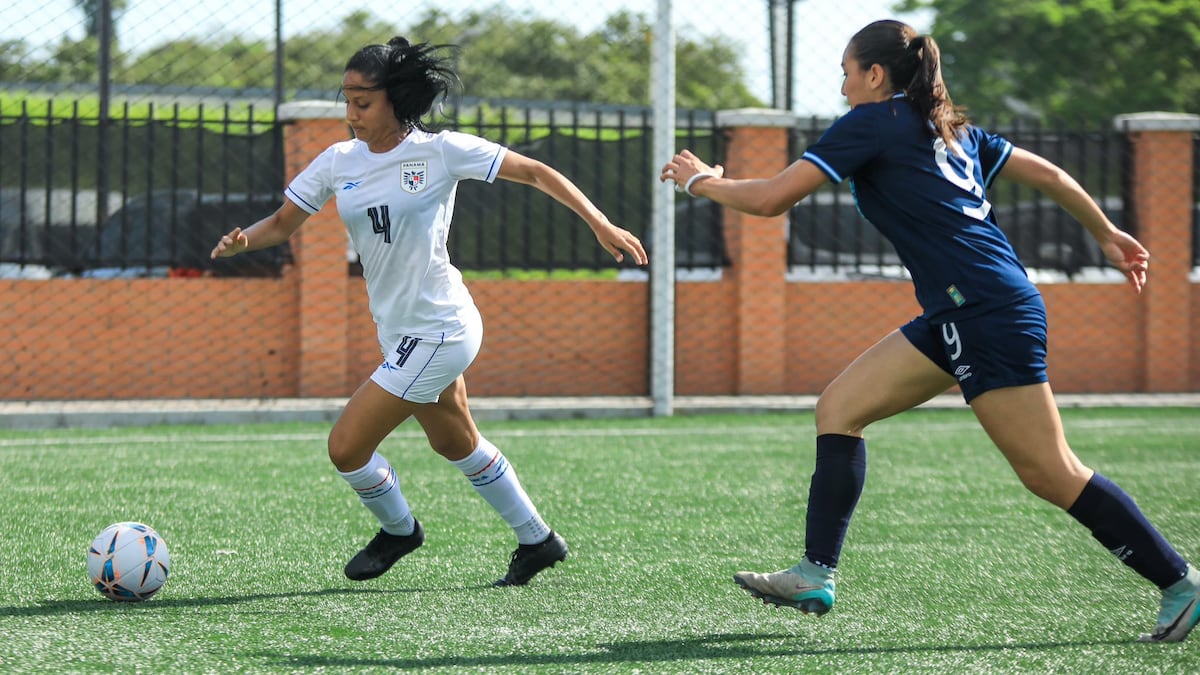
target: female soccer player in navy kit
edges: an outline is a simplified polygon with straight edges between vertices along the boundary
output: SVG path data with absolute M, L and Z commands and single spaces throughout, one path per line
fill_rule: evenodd
M 816 406 L 817 450 L 808 503 L 804 559 L 790 569 L 767 574 L 737 572 L 735 581 L 757 599 L 820 615 L 835 604 L 834 575 L 846 530 L 864 484 L 866 462 L 865 427 L 915 406 L 957 384 L 981 424 L 1030 492 L 1067 511 L 1115 556 L 1163 591 L 1156 628 L 1144 641 L 1182 641 L 1200 618 L 1200 573 L 1172 548 L 1122 489 L 1080 461 L 1068 445 L 1046 373 L 1046 315 L 1043 300 L 994 220 L 985 189 L 999 176 L 1036 188 L 1055 200 L 1090 231 L 1108 259 L 1140 293 L 1147 276 L 1149 254 L 1133 237 L 1115 227 L 1073 178 L 1047 160 L 973 126 L 951 102 L 941 76 L 939 49 L 934 41 L 899 21 L 873 22 L 853 36 L 843 54 L 844 93 L 851 109 L 794 163 L 770 179 L 725 179 L 722 167 L 709 166 L 685 149 L 663 166 L 661 179 L 740 211 L 760 215 L 779 215 L 829 181 L 849 181 L 860 211 L 891 241 L 912 277 L 922 314 L 866 350 L 825 389 Z
M 460 469 L 482 496 L 515 531 L 518 542 L 505 575 L 495 585 L 520 585 L 567 556 L 567 543 L 543 521 L 502 452 L 480 434 L 469 410 L 463 373 L 481 348 L 482 320 L 458 270 L 450 263 L 446 246 L 458 181 L 469 179 L 491 182 L 498 178 L 533 186 L 570 208 L 587 223 L 599 242 L 619 263 L 627 252 L 639 266 L 646 263 L 645 249 L 634 235 L 612 224 L 572 182 L 551 167 L 485 139 L 458 132 L 432 133 L 421 121 L 458 80 L 439 48 L 396 37 L 384 45 L 370 45 L 353 54 L 346 65 L 341 88 L 347 100 L 346 118 L 355 138 L 330 146 L 293 180 L 278 211 L 245 229 L 235 228 L 214 246 L 212 257 L 224 257 L 283 243 L 335 193 L 338 211 L 361 258 L 370 305 L 384 359 L 381 365 L 353 394 L 332 430 L 327 444 L 331 462 L 381 524 L 379 532 L 345 567 L 346 576 L 357 581 L 377 577 L 424 542 L 424 530 L 410 511 L 393 467 L 375 448 L 401 422 L 413 416 L 425 432 L 433 449 Z

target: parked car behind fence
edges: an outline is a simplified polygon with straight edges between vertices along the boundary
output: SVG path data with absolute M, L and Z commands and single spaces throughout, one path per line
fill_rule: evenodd
M 73 190 L 64 188 L 34 189 L 2 188 L 0 192 L 0 278 L 48 278 L 61 275 L 64 270 L 80 267 L 82 253 L 95 236 L 99 200 L 95 190 Z M 110 215 L 120 207 L 123 197 L 120 193 L 108 193 L 106 215 Z
M 235 226 L 245 227 L 277 210 L 283 198 L 277 195 L 200 193 L 194 190 L 156 190 L 131 198 L 101 226 L 82 256 L 79 268 L 73 271 L 80 276 L 91 278 L 178 276 L 200 276 L 274 277 L 280 275 L 283 265 L 292 261 L 289 244 L 251 252 L 230 258 L 211 260 L 209 255 L 217 239 Z
M 216 240 L 235 226 L 247 226 L 275 210 L 281 202 L 281 196 L 264 195 L 201 193 L 195 190 L 156 190 L 126 199 L 120 194 L 109 194 L 109 217 L 97 228 L 95 191 L 73 192 L 65 189 L 20 191 L 5 188 L 0 195 L 0 277 L 37 279 L 56 277 L 117 278 L 213 275 L 251 277 L 278 276 L 284 264 L 292 262 L 288 244 L 226 259 L 212 260 L 208 257 Z

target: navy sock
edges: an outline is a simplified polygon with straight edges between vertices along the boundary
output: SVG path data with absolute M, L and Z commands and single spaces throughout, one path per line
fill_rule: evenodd
M 812 562 L 832 568 L 836 568 L 846 531 L 864 485 L 866 472 L 866 443 L 862 438 L 837 434 L 822 434 L 816 438 L 816 463 L 810 486 L 807 513 L 805 556 Z
M 1093 476 L 1067 512 L 1092 532 L 1093 537 L 1125 564 L 1162 589 L 1180 580 L 1187 572 L 1187 563 L 1147 520 L 1131 497 L 1118 486 L 1097 472 Z

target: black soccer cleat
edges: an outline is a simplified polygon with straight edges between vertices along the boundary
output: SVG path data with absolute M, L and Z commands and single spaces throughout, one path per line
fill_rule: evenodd
M 552 567 L 558 562 L 564 561 L 568 553 L 568 546 L 564 539 L 556 533 L 551 531 L 549 538 L 540 544 L 521 544 L 512 554 L 507 574 L 501 579 L 494 582 L 493 586 L 521 586 L 526 584 L 537 574 L 547 568 Z
M 424 531 L 420 523 L 414 518 L 414 530 L 412 534 L 404 536 L 390 534 L 381 529 L 370 542 L 349 561 L 345 568 L 345 574 L 349 579 L 361 581 L 375 578 L 386 572 L 402 557 L 420 547 L 424 541 Z

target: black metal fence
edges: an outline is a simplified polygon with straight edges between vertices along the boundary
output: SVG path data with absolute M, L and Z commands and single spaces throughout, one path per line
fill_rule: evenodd
M 451 127 L 500 142 L 521 153 L 547 163 L 571 178 L 613 222 L 639 235 L 648 246 L 652 240 L 650 215 L 653 190 L 662 189 L 652 147 L 652 110 L 642 107 L 483 101 L 457 107 Z M 531 269 L 536 270 L 573 269 L 597 270 L 612 268 L 612 260 L 577 216 L 540 192 L 521 185 L 467 181 L 460 184 L 450 243 L 451 257 L 459 268 L 475 270 Z M 721 267 L 729 264 L 721 229 L 720 210 L 679 197 L 676 208 L 676 266 L 683 268 Z M 679 143 L 711 157 L 724 153 L 724 137 L 715 129 L 715 113 L 688 110 L 678 118 Z
M 286 246 L 213 262 L 207 256 L 215 239 L 232 227 L 248 224 L 277 208 L 284 188 L 282 127 L 250 107 L 123 106 L 105 121 L 77 103 L 35 111 L 25 106 L 0 118 L 0 277 L 131 277 L 208 274 L 246 276 L 274 276 L 292 259 Z M 652 155 L 651 110 L 643 107 L 467 100 L 452 108 L 441 126 L 481 135 L 550 164 L 572 178 L 612 220 L 649 240 L 652 189 L 661 189 Z M 456 265 L 470 270 L 515 270 L 610 269 L 613 263 L 585 226 L 572 212 L 538 191 L 501 181 L 493 186 L 467 180 L 460 187 L 450 245 Z M 727 264 L 718 208 L 679 199 L 676 256 L 680 267 L 719 267 Z M 711 157 L 723 153 L 723 137 L 715 131 L 713 112 L 682 112 L 679 141 Z
M 279 206 L 283 185 L 282 128 L 255 106 L 122 106 L 104 121 L 75 101 L 0 115 L 0 276 L 49 277 L 161 276 L 170 274 L 275 275 L 291 258 L 286 246 L 214 263 L 207 258 L 214 239 L 234 225 L 246 225 Z M 443 126 L 481 135 L 556 167 L 574 180 L 614 222 L 651 241 L 651 191 L 661 189 L 652 152 L 651 110 L 642 107 L 466 100 L 453 107 Z M 611 261 L 574 214 L 538 191 L 501 181 L 493 185 L 469 181 L 461 184 L 450 245 L 456 265 L 469 270 L 594 270 L 611 268 Z M 790 210 L 788 264 L 801 274 L 899 277 L 905 274 L 890 244 L 860 215 L 846 187 L 830 185 Z M 1073 278 L 1105 266 L 1103 256 L 1082 227 L 1051 202 L 1001 180 L 989 194 L 999 222 L 1028 268 L 1043 274 Z M 1128 148 L 1123 134 L 1108 128 L 1084 129 L 1047 128 L 1031 122 L 985 125 L 1070 170 L 1119 226 L 1135 228 L 1125 217 Z M 727 267 L 720 208 L 708 201 L 681 197 L 676 202 L 676 264 L 683 269 Z M 689 111 L 678 117 L 678 144 L 721 164 L 726 144 L 711 111 Z M 814 118 L 797 125 L 791 136 L 793 157 L 821 135 L 831 120 Z M 1200 242 L 1193 241 L 1193 257 L 1200 266 Z M 1200 170 L 1200 135 L 1195 159 Z
M 125 104 L 106 119 L 77 102 L 34 110 L 23 104 L 18 111 L 0 116 L 0 238 L 0 261 L 6 276 L 149 276 L 209 272 L 219 275 L 258 276 L 275 274 L 290 257 L 286 247 L 214 263 L 207 258 L 213 241 L 233 224 L 270 213 L 280 202 L 283 171 L 282 130 L 252 107 L 237 111 L 229 104 L 216 108 Z

